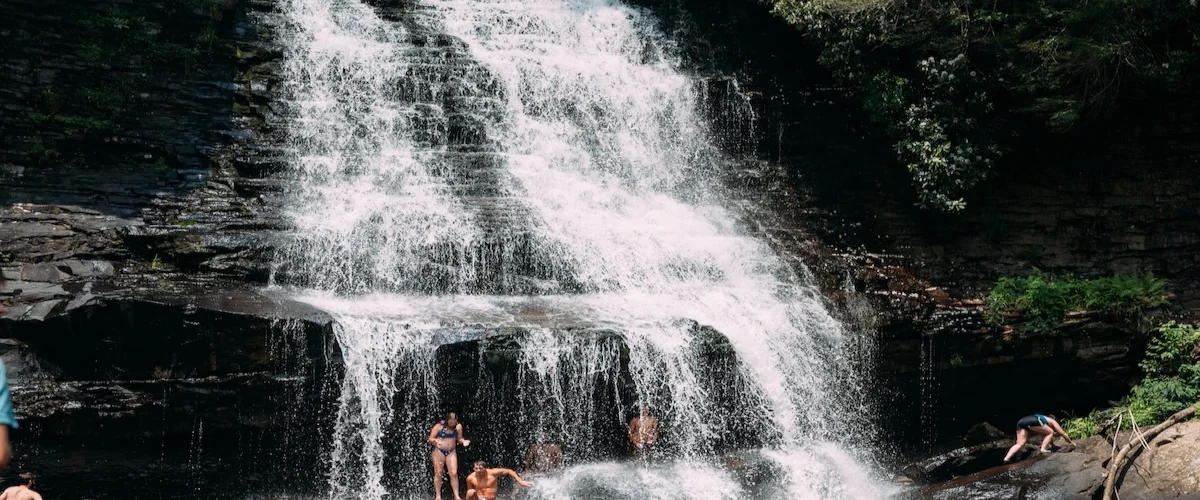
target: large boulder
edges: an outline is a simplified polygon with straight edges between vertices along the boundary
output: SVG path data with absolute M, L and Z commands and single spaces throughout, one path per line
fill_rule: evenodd
M 988 500 L 1042 498 L 1073 500 L 1090 500 L 1100 495 L 1106 475 L 1106 468 L 1113 452 L 1113 444 L 1109 439 L 1098 436 L 1079 441 L 1077 447 L 1069 447 L 1051 454 L 1037 454 L 1033 446 L 1027 446 L 1012 464 L 1002 464 L 996 456 L 1012 441 L 999 441 L 962 448 L 906 466 L 900 472 L 916 480 L 916 485 L 900 495 L 907 499 L 954 499 L 967 498 Z M 1134 464 L 1122 473 L 1119 491 L 1122 500 L 1139 499 L 1187 498 L 1200 499 L 1200 479 L 1195 472 L 1200 465 L 1200 420 L 1180 424 L 1164 432 L 1150 443 L 1149 448 L 1134 454 Z M 1132 437 L 1127 431 L 1117 435 L 1118 443 L 1127 443 Z
M 979 444 L 1004 439 L 1009 436 L 1003 431 L 987 422 L 982 422 L 976 424 L 969 428 L 963 440 L 966 445 L 970 445 Z

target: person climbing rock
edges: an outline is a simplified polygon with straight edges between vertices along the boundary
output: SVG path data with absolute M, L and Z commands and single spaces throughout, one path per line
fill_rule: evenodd
M 471 442 L 463 437 L 463 429 L 456 413 L 451 412 L 447 414 L 446 418 L 434 425 L 429 434 L 427 441 L 433 448 L 431 453 L 434 469 L 433 483 L 435 490 L 435 500 L 441 500 L 441 488 L 443 469 L 449 473 L 451 487 L 455 500 L 462 500 L 457 475 L 458 456 L 456 452 L 457 444 L 467 447 Z
M 659 437 L 657 418 L 651 416 L 649 408 L 646 404 L 641 404 L 639 415 L 630 420 L 629 424 L 628 435 L 634 447 L 633 451 L 635 458 L 649 459 L 653 448 Z
M 9 431 L 19 427 L 15 416 L 7 379 L 7 371 L 4 363 L 0 360 L 0 469 L 6 468 L 11 458 L 11 449 L 9 443 Z
M 0 493 L 0 500 L 42 500 L 42 496 L 32 489 L 34 485 L 35 475 L 31 472 L 22 472 L 19 476 L 20 481 L 19 485 L 8 488 L 2 493 Z
M 1004 459 L 1005 464 L 1010 462 L 1012 458 L 1027 442 L 1031 431 L 1045 436 L 1039 451 L 1043 453 L 1048 453 L 1056 435 L 1062 436 L 1071 446 L 1075 444 L 1052 415 L 1048 416 L 1040 414 L 1034 414 L 1020 419 L 1017 424 L 1016 442 L 1009 450 Z
M 523 480 L 514 470 L 501 468 L 489 469 L 484 461 L 476 461 L 473 467 L 473 473 L 467 476 L 467 500 L 494 500 L 498 497 L 499 476 L 508 476 L 512 478 L 522 487 L 530 487 L 533 483 Z

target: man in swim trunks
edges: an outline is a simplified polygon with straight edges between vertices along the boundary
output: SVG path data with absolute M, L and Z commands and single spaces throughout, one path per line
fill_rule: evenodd
M 634 454 L 635 458 L 649 459 L 653 447 L 656 443 L 659 437 L 658 428 L 658 420 L 650 415 L 648 406 L 643 404 L 640 408 L 639 416 L 632 418 L 629 423 L 628 436 L 634 447 Z
M 511 477 L 521 486 L 526 487 L 532 486 L 531 482 L 525 481 L 513 470 L 504 468 L 488 469 L 483 461 L 476 461 L 474 465 L 474 472 L 467 477 L 467 487 L 466 500 L 494 500 L 498 497 L 499 476 L 504 475 Z
M 20 481 L 19 485 L 6 489 L 0 496 L 0 500 L 42 500 L 42 497 L 35 491 L 31 489 L 34 484 L 34 474 L 30 472 L 24 472 L 19 475 Z
M 1075 445 L 1054 417 L 1040 414 L 1034 414 L 1020 419 L 1017 424 L 1017 441 L 1009 450 L 1004 459 L 1005 464 L 1009 462 L 1012 458 L 1026 443 L 1031 432 L 1045 435 L 1040 449 L 1041 453 L 1048 453 L 1056 435 L 1060 435 L 1071 445 Z

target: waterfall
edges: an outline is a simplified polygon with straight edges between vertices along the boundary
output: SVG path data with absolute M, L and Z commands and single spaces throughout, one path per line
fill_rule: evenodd
M 880 496 L 854 452 L 842 414 L 846 411 L 846 335 L 802 270 L 778 256 L 739 220 L 740 201 L 721 183 L 722 166 L 729 164 L 702 115 L 701 82 L 682 71 L 650 14 L 609 0 L 420 1 L 402 8 L 378 9 L 357 0 L 286 0 L 285 48 L 293 179 L 284 207 L 295 227 L 277 259 L 276 281 L 333 315 L 346 370 L 331 465 L 334 498 L 401 498 L 424 496 L 430 487 L 425 436 L 434 417 L 451 409 L 464 414 L 475 458 L 515 460 L 536 433 L 548 432 L 565 445 L 571 467 L 541 479 L 531 494 L 538 498 L 588 497 L 623 498 L 744 498 L 749 495 L 869 499 Z M 611 450 L 622 446 L 621 430 L 634 402 L 649 405 L 664 424 L 663 462 L 643 468 L 615 460 Z M 750 450 L 774 473 L 776 491 L 741 477 L 720 458 Z M 442 390 L 449 383 L 472 383 L 477 392 L 466 397 Z M 441 359 L 471 343 L 478 343 L 474 358 Z M 704 491 L 675 492 L 679 483 L 703 485 Z

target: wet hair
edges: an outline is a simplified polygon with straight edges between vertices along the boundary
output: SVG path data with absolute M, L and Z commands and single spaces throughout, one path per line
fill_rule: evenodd
M 32 485 L 35 479 L 35 475 L 31 472 L 23 472 L 19 474 L 20 483 L 21 485 L 30 486 Z
M 1045 416 L 1049 418 L 1057 421 L 1058 420 L 1055 414 L 1046 414 Z
M 458 421 L 458 417 L 457 413 L 453 412 L 448 412 L 444 420 L 442 421 L 447 424 L 450 420 L 454 420 L 457 423 L 461 423 Z
M 481 460 L 479 461 L 474 462 L 473 466 L 486 468 L 487 466 L 485 462 Z

